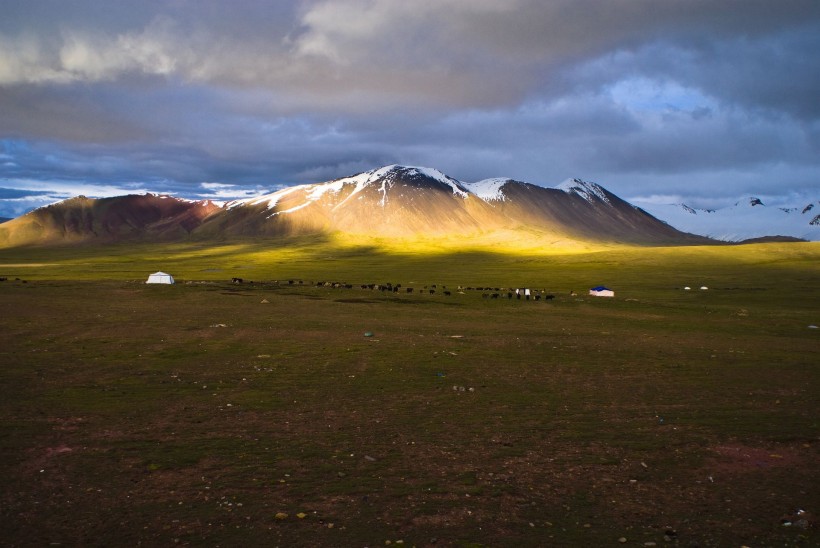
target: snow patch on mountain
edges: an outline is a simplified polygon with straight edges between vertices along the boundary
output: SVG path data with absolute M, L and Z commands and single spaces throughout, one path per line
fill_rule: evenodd
M 508 178 L 491 178 L 471 183 L 464 183 L 463 186 L 473 194 L 485 201 L 505 201 L 506 197 L 502 190 L 503 186 L 512 180 Z
M 684 204 L 668 204 L 640 203 L 642 208 L 652 215 L 679 230 L 720 240 L 734 242 L 769 236 L 788 236 L 813 241 L 820 241 L 820 220 L 814 210 L 815 202 L 801 207 L 768 207 L 760 198 L 750 197 L 736 203 L 732 206 L 719 209 L 699 209 L 690 207 Z
M 305 194 L 309 201 L 316 201 L 321 199 L 326 193 L 330 192 L 338 194 L 342 189 L 344 185 L 338 181 L 315 185 Z
M 231 209 L 247 205 L 260 205 L 264 204 L 268 210 L 274 209 L 281 198 L 299 190 L 309 188 L 315 185 L 298 185 L 300 186 L 287 187 L 272 193 L 256 197 L 236 200 L 228 202 L 225 207 L 227 209 Z
M 606 194 L 606 191 L 600 186 L 595 183 L 586 182 L 576 178 L 568 179 L 555 187 L 555 188 L 563 191 L 569 194 L 576 194 L 582 197 L 589 202 L 592 203 L 599 200 L 610 205 L 610 201 Z

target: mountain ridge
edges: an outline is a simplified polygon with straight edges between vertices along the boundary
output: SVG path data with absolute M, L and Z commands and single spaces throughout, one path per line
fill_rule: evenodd
M 392 165 L 325 182 L 288 187 L 269 194 L 223 203 L 187 200 L 151 194 L 95 199 L 77 197 L 43 207 L 0 226 L 0 246 L 147 240 L 164 241 L 187 239 L 270 237 L 337 232 L 384 237 L 445 236 L 477 236 L 510 231 L 551 238 L 585 241 L 680 245 L 709 243 L 706 238 L 682 232 L 594 183 L 571 178 L 555 188 L 546 188 L 520 181 L 501 178 L 469 183 L 460 182 L 434 168 Z

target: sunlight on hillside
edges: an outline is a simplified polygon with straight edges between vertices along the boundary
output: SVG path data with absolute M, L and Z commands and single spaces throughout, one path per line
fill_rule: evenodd
M 388 238 L 337 233 L 330 236 L 329 244 L 343 249 L 362 247 L 377 249 L 382 252 L 398 255 L 444 255 L 461 252 L 485 252 L 497 254 L 530 255 L 546 255 L 583 253 L 605 249 L 611 247 L 575 240 L 571 240 L 564 237 L 535 234 L 530 235 L 523 231 L 498 231 L 467 236 L 421 236 L 405 238 Z

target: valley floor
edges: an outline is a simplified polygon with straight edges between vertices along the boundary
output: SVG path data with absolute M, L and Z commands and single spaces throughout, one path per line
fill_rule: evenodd
M 371 255 L 371 271 L 349 262 L 337 273 L 353 287 L 315 287 L 316 279 L 333 279 L 323 263 L 301 264 L 304 277 L 256 263 L 255 283 L 230 283 L 230 275 L 249 271 L 200 259 L 175 286 L 151 286 L 130 278 L 131 262 L 96 262 L 104 272 L 127 271 L 120 279 L 60 279 L 44 256 L 22 277 L 23 267 L 13 267 L 0 286 L 0 534 L 5 546 L 61 545 L 385 546 L 598 546 L 602 545 L 765 546 L 817 545 L 820 508 L 820 329 L 820 289 L 812 250 L 783 253 L 757 248 L 720 263 L 709 250 L 656 251 L 592 258 L 449 262 L 450 270 L 434 270 L 435 262 L 390 264 L 387 258 Z M 465 286 L 521 284 L 555 293 L 551 301 L 491 299 Z M 389 282 L 420 288 L 437 283 L 437 292 L 392 293 L 361 289 L 360 284 Z M 614 286 L 614 300 L 584 295 L 592 280 Z M 684 291 L 683 284 L 710 289 Z

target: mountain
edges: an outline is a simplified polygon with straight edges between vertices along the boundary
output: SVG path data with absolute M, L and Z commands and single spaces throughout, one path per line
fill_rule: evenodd
M 683 233 L 623 200 L 598 185 L 573 179 L 551 189 L 509 179 L 493 179 L 465 184 L 431 168 L 392 165 L 328 182 L 289 187 L 270 194 L 226 203 L 196 202 L 152 194 L 99 199 L 75 198 L 38 209 L 0 226 L 0 246 L 93 241 L 202 239 L 283 236 L 337 232 L 381 237 L 440 236 L 484 236 L 503 233 L 537 238 L 646 244 L 692 244 L 709 242 L 705 238 Z
M 759 198 L 750 197 L 728 207 L 714 210 L 692 208 L 684 204 L 666 205 L 649 205 L 644 207 L 653 215 L 680 230 L 709 237 L 718 240 L 734 242 L 777 237 L 784 239 L 799 239 L 813 241 L 820 241 L 820 201 L 808 204 L 804 206 L 787 208 L 767 206 Z

